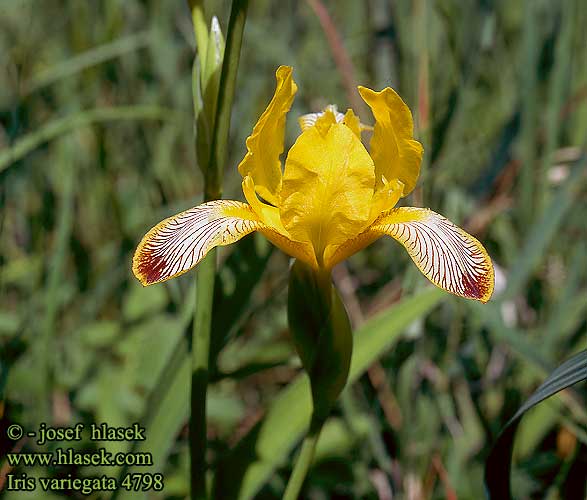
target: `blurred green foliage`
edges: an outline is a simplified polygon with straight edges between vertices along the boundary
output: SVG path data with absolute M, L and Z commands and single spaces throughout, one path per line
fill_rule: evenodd
M 381 312 L 370 353 L 386 353 L 375 363 L 368 355 L 355 383 L 347 389 L 324 433 L 303 495 L 308 498 L 402 498 L 482 498 L 483 462 L 500 428 L 553 367 L 585 346 L 587 281 L 585 141 L 587 130 L 586 4 L 581 1 L 342 0 L 325 2 L 353 64 L 355 81 L 378 89 L 391 84 L 410 105 L 426 155 L 421 180 L 407 204 L 428 206 L 467 228 L 487 246 L 497 268 L 496 297 L 486 306 L 443 295 L 419 311 L 405 301 L 428 285 L 399 246 L 384 238 L 335 271 L 335 277 L 360 337 L 362 322 Z M 144 290 L 130 274 L 132 251 L 146 230 L 164 217 L 201 202 L 203 181 L 196 165 L 191 78 L 195 49 L 190 16 L 186 2 L 153 1 L 0 0 L 0 335 L 1 455 L 14 450 L 4 431 L 13 421 L 33 430 L 44 420 L 60 426 L 96 422 L 126 426 L 138 420 L 148 426 L 148 441 L 131 446 L 154 453 L 155 469 L 165 473 L 165 490 L 148 498 L 184 498 L 188 489 L 187 415 L 189 400 L 187 353 L 194 302 L 193 274 Z M 221 263 L 216 291 L 212 350 L 219 355 L 213 369 L 208 413 L 211 469 L 231 482 L 235 453 L 252 440 L 274 453 L 275 461 L 246 486 L 261 498 L 279 498 L 290 470 L 292 451 L 302 430 L 293 431 L 280 450 L 270 450 L 274 439 L 288 437 L 299 379 L 286 390 L 294 395 L 283 413 L 275 411 L 289 396 L 283 390 L 301 371 L 286 329 L 287 258 L 253 235 L 220 253 Z M 241 58 L 224 185 L 225 198 L 242 199 L 236 165 L 245 152 L 245 139 L 273 92 L 275 67 L 291 64 L 300 89 L 287 124 L 289 144 L 296 135 L 296 116 L 334 102 L 343 110 L 349 103 L 341 75 L 315 12 L 306 2 L 251 1 Z M 523 421 L 517 445 L 513 486 L 517 498 L 584 499 L 587 470 L 587 412 L 583 387 L 536 407 Z M 119 468 L 27 469 L 28 475 L 118 475 Z M 225 31 L 230 2 L 207 1 L 206 13 L 217 15 Z M 107 443 L 109 452 L 130 449 L 130 443 Z M 386 316 L 400 302 L 401 319 Z M 5 498 L 27 498 L 23 492 L 5 492 Z M 24 450 L 47 451 L 28 440 Z M 242 455 L 245 469 L 259 457 Z M 262 420 L 264 413 L 278 419 L 278 426 Z

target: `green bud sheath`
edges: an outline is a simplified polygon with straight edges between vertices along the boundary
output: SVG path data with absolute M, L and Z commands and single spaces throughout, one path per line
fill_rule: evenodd
M 196 109 L 196 151 L 198 163 L 204 175 L 208 166 L 217 105 L 218 92 L 225 47 L 225 41 L 217 18 L 213 16 L 208 39 L 206 54 L 199 54 L 200 60 L 200 67 L 193 79 L 193 85 L 197 85 L 198 99 L 194 98 L 194 102 L 199 101 L 201 109 Z M 194 66 L 197 70 L 197 61 Z
M 292 338 L 303 365 L 310 378 L 314 409 L 314 419 L 325 420 L 347 381 L 352 353 L 352 331 L 349 319 L 344 306 L 332 282 L 329 272 L 317 271 L 297 259 L 290 270 L 288 300 L 288 318 Z

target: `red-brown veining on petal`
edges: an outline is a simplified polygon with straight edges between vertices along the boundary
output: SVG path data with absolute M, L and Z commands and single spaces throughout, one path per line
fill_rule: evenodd
M 133 258 L 133 271 L 144 286 L 161 282 L 184 273 L 195 266 L 212 248 L 234 242 L 260 227 L 260 223 L 248 205 L 240 202 L 227 200 L 218 200 L 205 203 L 164 220 L 149 231 L 139 245 Z
M 493 269 L 490 258 L 477 240 L 439 214 L 424 209 L 402 208 L 390 216 L 387 223 L 376 224 L 372 228 L 391 236 L 402 243 L 422 273 L 436 285 L 456 295 L 486 302 L 490 298 L 493 288 Z

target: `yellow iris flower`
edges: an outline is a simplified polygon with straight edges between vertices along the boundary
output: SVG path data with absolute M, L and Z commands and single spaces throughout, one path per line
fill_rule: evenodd
M 237 168 L 243 178 L 242 187 L 247 203 L 225 200 L 207 202 L 164 220 L 149 231 L 138 246 L 133 259 L 133 272 L 143 285 L 158 283 L 179 275 L 194 267 L 212 248 L 232 243 L 257 230 L 285 252 L 317 269 L 327 270 L 384 235 L 392 236 L 403 245 L 419 269 L 432 283 L 455 295 L 487 302 L 493 291 L 494 274 L 491 260 L 479 241 L 440 215 L 428 209 L 408 207 L 394 208 L 398 201 L 413 190 L 418 179 L 423 148 L 413 137 L 413 123 L 410 109 L 391 87 L 378 92 L 362 87 L 358 88 L 360 95 L 371 109 L 375 119 L 369 153 L 361 141 L 361 132 L 365 128 L 350 108 L 343 116 L 331 105 L 321 113 L 308 114 L 300 119 L 301 133 L 287 155 L 283 170 L 280 159 L 284 149 L 285 119 L 297 90 L 291 67 L 281 66 L 276 73 L 277 84 L 274 96 L 246 141 L 248 152 Z

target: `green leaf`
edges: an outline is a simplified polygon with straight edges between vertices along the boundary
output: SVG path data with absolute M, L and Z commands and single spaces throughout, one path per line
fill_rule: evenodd
M 306 374 L 299 376 L 278 395 L 268 409 L 264 419 L 249 432 L 226 459 L 219 464 L 214 488 L 215 498 L 237 498 L 243 500 L 253 498 L 269 478 L 276 468 L 285 463 L 289 455 L 308 427 L 312 409 L 310 389 Z M 425 315 L 447 295 L 437 288 L 429 288 L 424 291 L 397 304 L 368 321 L 355 332 L 353 353 L 349 378 L 349 384 L 358 379 L 372 363 L 394 344 L 399 339 L 402 332 L 415 320 Z
M 168 300 L 166 289 L 163 287 L 143 287 L 135 280 L 131 285 L 129 292 L 126 295 L 123 304 L 123 317 L 128 321 L 135 321 L 154 314 L 161 311 L 166 307 Z
M 99 347 L 97 348 L 108 346 L 113 343 L 116 338 L 120 335 L 121 326 L 118 322 L 110 320 L 105 320 L 101 321 L 96 321 L 83 326 L 78 333 L 79 339 L 85 344 L 84 347 Z
M 495 442 L 485 465 L 485 483 L 488 500 L 508 500 L 512 498 L 510 488 L 510 474 L 515 434 L 521 419 L 526 412 L 534 406 L 564 389 L 572 385 L 587 379 L 587 349 L 575 355 L 554 370 L 541 386 L 535 391 L 508 422 Z
M 191 369 L 191 360 L 188 354 L 188 348 L 184 334 L 177 338 L 173 351 L 166 360 L 166 365 L 158 377 L 157 383 L 149 395 L 145 414 L 139 421 L 146 429 L 146 441 L 134 441 L 131 452 L 145 452 L 152 453 L 153 461 L 153 472 L 162 472 L 167 463 L 167 458 L 181 428 L 185 423 L 189 414 L 189 384 Z M 181 332 L 185 333 L 193 313 L 196 289 L 194 281 L 186 295 L 184 304 L 179 316 L 180 328 Z M 135 500 L 146 498 L 147 494 L 143 492 L 136 492 L 118 489 L 112 495 L 111 500 L 131 498 Z M 142 467 L 125 467 L 119 477 L 119 481 L 126 472 L 142 472 Z
M 352 432 L 348 424 L 342 418 L 336 417 L 330 418 L 324 426 L 319 437 L 313 462 L 315 464 L 334 458 L 341 458 L 343 459 L 353 452 L 353 449 L 359 445 L 363 440 L 367 438 L 372 422 L 370 418 L 363 414 L 358 414 L 353 422 L 353 427 Z
M 152 453 L 153 467 L 150 472 L 162 472 L 166 464 L 166 459 L 181 427 L 188 417 L 189 384 L 191 369 L 190 359 L 185 355 L 185 351 L 178 356 L 174 356 L 174 365 L 177 361 L 177 357 L 181 358 L 176 370 L 165 391 L 161 391 L 159 400 L 145 423 L 146 430 L 145 434 L 146 440 L 139 443 L 133 447 L 132 452 Z M 147 497 L 147 493 L 117 489 L 112 498 L 120 499 L 138 499 Z M 142 472 L 144 468 L 134 467 L 124 471 L 129 473 Z
M 11 311 L 5 310 L 0 310 L 0 337 L 9 336 L 15 335 L 19 329 L 19 325 L 21 321 L 17 313 Z

